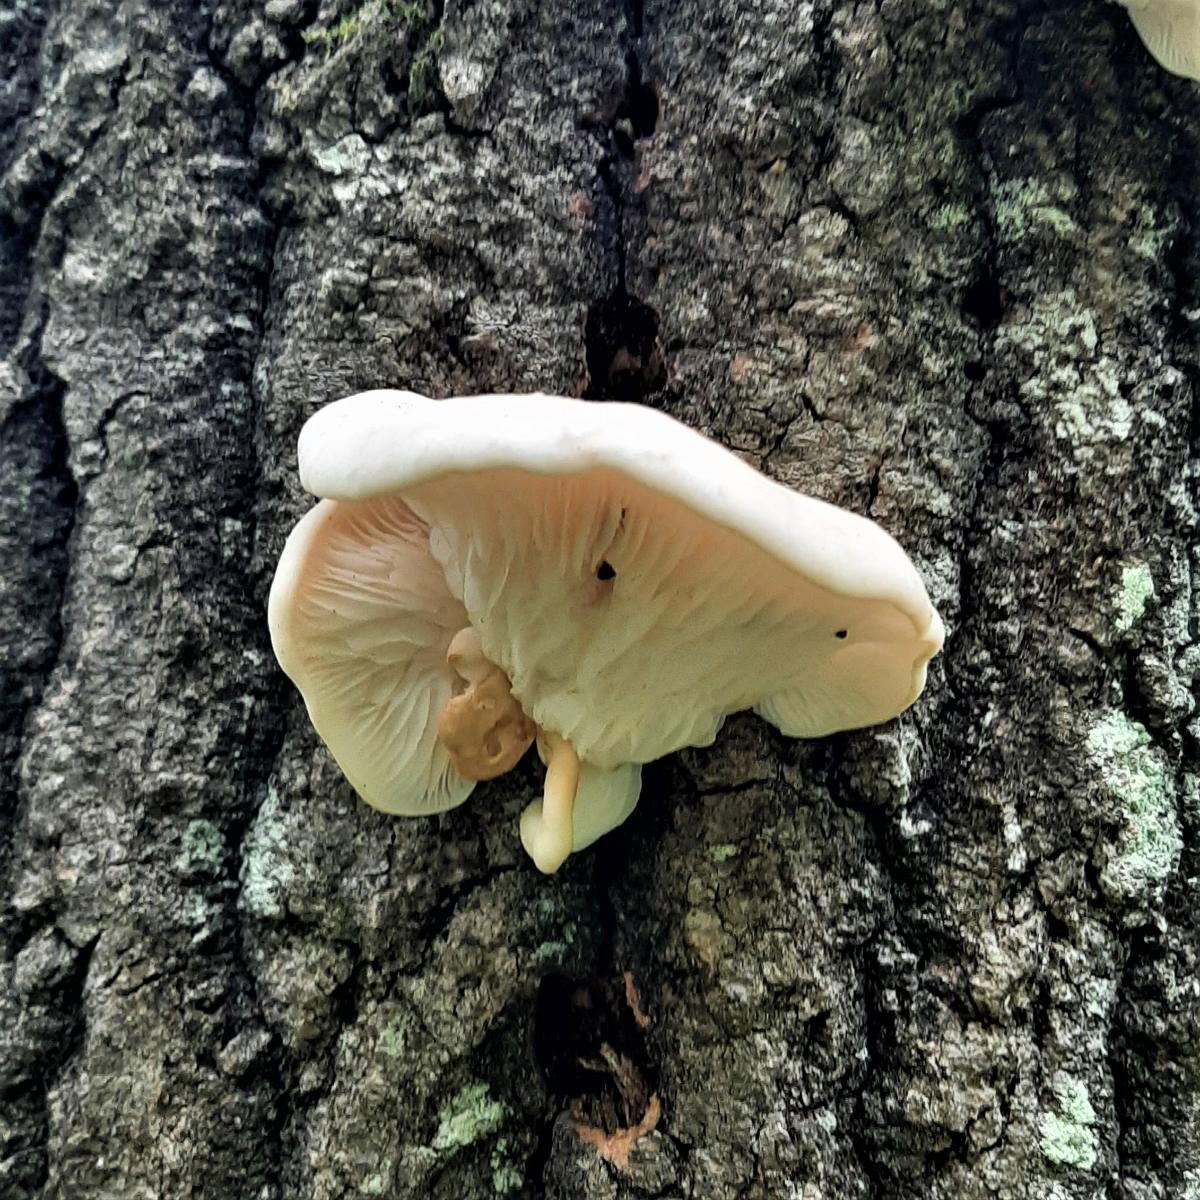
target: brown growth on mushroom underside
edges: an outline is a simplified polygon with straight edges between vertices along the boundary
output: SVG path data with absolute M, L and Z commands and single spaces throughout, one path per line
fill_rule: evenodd
M 453 766 L 464 778 L 479 781 L 492 779 L 512 769 L 529 748 L 536 734 L 536 727 L 511 694 L 509 682 L 502 672 L 496 670 L 458 696 L 451 698 L 437 719 L 437 735 L 449 754 Z

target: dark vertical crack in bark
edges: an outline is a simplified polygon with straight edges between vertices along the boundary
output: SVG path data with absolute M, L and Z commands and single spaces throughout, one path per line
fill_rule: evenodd
M 640 403 L 663 386 L 667 377 L 658 334 L 658 313 L 631 291 L 632 259 L 643 236 L 645 222 L 640 163 L 641 147 L 655 133 L 659 112 L 659 97 L 652 81 L 645 79 L 638 47 L 644 24 L 644 9 L 639 0 L 626 3 L 627 45 L 625 53 L 626 74 L 621 92 L 597 130 L 605 148 L 597 169 L 611 215 L 612 252 L 615 257 L 616 286 L 605 296 L 591 301 L 584 331 L 589 383 L 585 396 L 592 399 L 615 399 Z
M 974 203 L 984 234 L 981 258 L 974 277 L 960 299 L 963 315 L 978 328 L 979 347 L 965 372 L 968 389 L 966 414 L 984 436 L 982 460 L 985 468 L 977 476 L 971 512 L 965 526 L 964 544 L 960 558 L 959 620 L 964 626 L 975 614 L 975 604 L 971 547 L 979 532 L 989 492 L 998 485 L 1008 445 L 1007 432 L 1003 423 L 980 416 L 970 401 L 978 383 L 980 393 L 985 395 L 995 377 L 994 337 L 1005 313 L 995 218 L 990 197 L 988 159 L 981 140 L 981 128 L 990 115 L 1021 102 L 1017 68 L 1021 47 L 1031 17 L 1027 13 L 1019 15 L 1007 36 L 1011 38 L 1007 76 L 1001 91 L 978 102 L 958 121 L 958 135 L 976 169 L 979 184 Z M 950 680 L 956 674 L 947 665 L 946 676 Z
M 0 478 L 5 479 L 7 517 L 0 544 L 9 543 L 8 567 L 0 600 L 4 600 L 5 669 L 0 670 L 0 881 L 8 884 L 6 866 L 18 799 L 17 773 L 26 719 L 39 702 L 60 652 L 63 636 L 62 609 L 69 567 L 68 543 L 74 523 L 78 490 L 68 464 L 68 444 L 62 416 L 63 387 L 40 360 L 40 344 L 46 318 L 44 306 L 33 337 L 18 361 L 28 384 L 0 428 Z
M 34 109 L 41 83 L 34 69 L 50 14 L 40 8 L 33 16 L 23 9 L 0 31 L 0 60 L 10 64 L 0 119 L 0 358 L 13 352 L 20 392 L 0 427 L 0 475 L 17 510 L 4 522 L 9 535 L 25 542 L 22 553 L 14 553 L 10 560 L 29 571 L 28 579 L 18 585 L 10 574 L 9 593 L 30 612 L 7 620 L 7 633 L 23 641 L 9 656 L 13 669 L 0 671 L 0 879 L 7 881 L 5 867 L 17 801 L 16 772 L 25 720 L 39 702 L 58 657 L 63 635 L 62 610 L 70 567 L 68 547 L 80 491 L 69 466 L 69 444 L 63 420 L 64 387 L 43 362 L 42 344 L 50 309 L 42 290 L 47 265 L 58 257 L 43 237 L 47 216 L 76 163 L 82 162 L 110 126 L 128 75 L 128 65 L 114 75 L 102 100 L 102 110 L 81 146 L 66 145 L 62 159 L 53 147 L 27 146 L 24 158 L 35 164 L 14 183 L 14 154 L 21 144 L 21 119 Z
M 643 1116 L 657 1076 L 644 1039 L 626 1004 L 616 946 L 619 919 L 612 892 L 624 874 L 625 856 L 611 841 L 602 841 L 591 850 L 593 911 L 602 934 L 589 977 L 573 979 L 552 973 L 540 984 L 534 1023 L 534 1055 L 555 1106 L 567 1105 L 574 1116 L 608 1135 L 638 1122 Z M 654 135 L 659 115 L 659 97 L 653 82 L 646 79 L 638 47 L 646 26 L 644 0 L 623 0 L 626 30 L 625 79 L 620 94 L 594 128 L 604 149 L 596 168 L 607 204 L 608 219 L 600 224 L 610 238 L 616 286 L 589 304 L 584 333 L 588 378 L 586 398 L 643 402 L 666 382 L 665 362 L 658 336 L 658 313 L 631 291 L 632 263 L 644 234 L 645 216 L 639 181 L 641 146 Z M 540 1132 L 524 1169 L 543 1191 L 551 1154 L 557 1111 Z

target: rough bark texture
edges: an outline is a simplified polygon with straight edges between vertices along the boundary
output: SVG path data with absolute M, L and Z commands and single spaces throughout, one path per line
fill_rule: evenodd
M 1117 7 L 1097 3 L 775 0 L 537 3 L 533 0 L 0 0 L 0 1198 L 243 1200 L 508 1196 L 1198 1200 L 1200 1196 L 1200 785 L 1197 772 L 1194 475 L 1200 371 L 1200 90 L 1157 69 Z M 295 481 L 295 435 L 319 403 L 385 383 L 436 394 L 537 389 L 655 403 L 736 448 L 780 481 L 872 514 L 914 553 L 951 632 L 922 703 L 891 727 L 800 745 L 743 716 L 714 745 L 651 767 L 636 817 L 547 880 L 519 852 L 515 818 L 538 784 L 527 767 L 436 821 L 392 821 L 355 801 L 272 661 L 262 615 L 274 558 L 307 501 Z M 645 1123 L 659 1119 L 621 1166 L 616 1128 Z

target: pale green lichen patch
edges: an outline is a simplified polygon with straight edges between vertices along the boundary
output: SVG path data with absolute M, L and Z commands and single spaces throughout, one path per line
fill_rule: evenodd
M 535 966 L 540 970 L 550 969 L 573 973 L 580 969 L 598 935 L 596 925 L 585 918 L 581 908 L 583 897 L 572 890 L 560 891 L 555 888 L 534 900 L 531 911 L 534 921 L 533 937 L 537 939 L 532 955 Z
M 1057 418 L 1055 434 L 1076 445 L 1079 458 L 1091 458 L 1091 446 L 1104 443 L 1125 443 L 1129 439 L 1137 414 L 1122 392 L 1121 378 L 1113 363 L 1097 352 L 1096 330 L 1091 315 L 1084 313 L 1074 320 L 1064 314 L 1057 322 L 1031 322 L 1019 333 L 1005 339 L 1030 351 L 1037 371 L 1020 385 L 1021 395 L 1031 403 L 1053 403 Z M 1052 350 L 1029 343 L 1040 336 Z
M 1124 824 L 1099 877 L 1108 894 L 1128 900 L 1146 899 L 1153 890 L 1161 886 L 1177 866 L 1183 841 L 1174 801 L 1173 775 L 1165 758 L 1153 745 L 1145 728 L 1119 711 L 1111 711 L 1090 730 L 1086 743 L 1089 756 L 1100 771 L 1105 788 L 1121 808 Z
M 576 922 L 568 920 L 561 927 L 561 937 L 553 937 L 540 942 L 533 951 L 533 961 L 539 966 L 564 964 L 573 951 L 578 935 Z
M 305 138 L 305 147 L 311 158 L 321 171 L 337 177 L 346 176 L 357 178 L 365 173 L 370 162 L 372 152 L 370 147 L 361 136 L 355 133 L 348 134 L 331 145 L 322 145 L 316 135 L 308 131 Z
M 408 98 L 410 111 L 417 113 L 424 112 L 429 105 L 432 97 L 436 78 L 436 57 L 444 43 L 444 35 L 440 29 L 431 33 L 414 55 L 410 66 L 408 88 Z
M 380 1033 L 379 1040 L 379 1047 L 386 1056 L 392 1059 L 399 1059 L 403 1054 L 407 1043 L 402 1025 L 397 1021 L 383 1028 Z
M 524 1182 L 524 1177 L 520 1170 L 510 1163 L 505 1163 L 493 1170 L 493 1189 L 499 1195 L 506 1195 L 519 1190 Z
M 1122 396 L 1112 394 L 1106 387 L 1080 383 L 1072 388 L 1069 394 L 1055 405 L 1057 417 L 1056 434 L 1082 447 L 1104 442 L 1115 443 L 1126 442 L 1133 427 L 1134 409 Z
M 505 1106 L 490 1096 L 486 1083 L 475 1081 L 462 1088 L 439 1112 L 439 1124 L 432 1144 L 435 1150 L 451 1154 L 476 1143 L 499 1129 L 506 1115 Z
M 199 819 L 190 822 L 184 830 L 181 840 L 180 851 L 176 859 L 176 866 L 182 872 L 188 874 L 214 874 L 219 868 L 224 855 L 223 839 L 220 830 L 211 820 Z
M 930 227 L 940 231 L 953 230 L 970 224 L 973 218 L 970 209 L 965 205 L 958 203 L 947 203 L 934 210 L 929 219 Z
M 250 915 L 262 918 L 274 918 L 283 915 L 286 895 L 294 879 L 294 867 L 286 859 L 287 846 L 285 830 L 279 814 L 280 800 L 275 788 L 271 787 L 246 839 L 242 863 L 240 905 Z
M 507 1195 L 517 1191 L 523 1186 L 524 1178 L 522 1171 L 515 1165 L 507 1137 L 498 1137 L 491 1155 L 492 1179 L 493 1189 L 497 1195 Z
M 1084 1083 L 1068 1073 L 1058 1071 L 1052 1083 L 1057 1109 L 1043 1114 L 1038 1126 L 1040 1147 L 1044 1156 L 1053 1163 L 1089 1171 L 1095 1164 L 1097 1156 L 1096 1136 L 1093 1128 L 1096 1118 Z
M 1038 296 L 1025 320 L 1004 326 L 998 335 L 1002 342 L 1021 348 L 1038 360 L 1040 366 L 1065 365 L 1094 360 L 1099 344 L 1099 336 L 1095 318 L 1091 311 L 1083 306 L 1076 290 L 1068 288 Z
M 364 4 L 344 15 L 328 27 L 304 32 L 303 39 L 307 44 L 323 47 L 327 54 L 331 53 L 341 44 L 357 36 L 380 8 L 379 0 L 370 0 Z
M 443 46 L 444 36 L 441 30 L 433 28 L 437 15 L 433 0 L 362 0 L 328 26 L 307 31 L 302 35 L 306 43 L 323 50 L 327 59 L 354 41 L 377 24 L 384 26 L 383 30 L 372 32 L 385 36 L 397 27 L 405 33 L 414 47 L 408 74 L 408 103 L 410 112 L 420 114 L 430 106 L 436 80 L 436 56 Z
M 1163 224 L 1158 219 L 1161 214 L 1158 205 L 1140 201 L 1133 207 L 1134 227 L 1129 239 L 1129 244 L 1136 253 L 1150 260 L 1157 260 L 1164 254 L 1176 233 L 1175 223 Z
M 997 344 L 1000 349 L 1017 351 L 1028 363 L 1018 390 L 1028 404 L 1054 408 L 1056 436 L 1072 443 L 1075 456 L 1084 462 L 1094 456 L 1097 445 L 1107 451 L 1113 443 L 1127 444 L 1137 421 L 1147 421 L 1146 411 L 1136 411 L 1123 393 L 1123 380 L 1117 365 L 1104 353 L 1097 319 L 1071 288 L 1037 297 L 1027 312 L 1017 313 L 997 331 Z
M 214 931 L 213 923 L 218 917 L 218 910 L 198 891 L 189 894 L 184 898 L 181 909 L 181 919 L 184 926 L 192 931 L 191 945 L 195 947 L 203 944 Z
M 1149 601 L 1155 594 L 1153 577 L 1148 567 L 1143 563 L 1124 566 L 1122 572 L 1121 583 L 1117 598 L 1117 616 L 1116 627 L 1119 632 L 1128 632 L 1143 616 Z
M 1074 185 L 1064 184 L 1055 194 L 1042 181 L 1030 179 L 1005 180 L 993 188 L 993 211 L 998 232 L 1005 240 L 1019 240 L 1038 227 L 1047 228 L 1059 236 L 1065 237 L 1077 231 L 1079 227 L 1073 218 L 1061 205 L 1074 199 Z
M 352 8 L 329 26 L 304 32 L 303 38 L 306 43 L 323 48 L 328 55 L 355 38 L 380 17 L 395 19 L 405 29 L 415 29 L 433 19 L 434 11 L 431 0 L 365 0 Z

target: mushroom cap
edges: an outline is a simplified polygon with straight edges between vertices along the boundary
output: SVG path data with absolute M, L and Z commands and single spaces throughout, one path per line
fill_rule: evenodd
M 604 769 L 648 761 L 683 746 L 710 744 L 729 712 L 751 707 L 790 736 L 816 736 L 885 721 L 913 703 L 924 685 L 927 662 L 942 644 L 942 625 L 913 566 L 896 542 L 873 522 L 777 485 L 724 449 L 659 411 L 633 405 L 588 402 L 542 395 L 482 396 L 435 401 L 408 392 L 374 391 L 329 404 L 310 419 L 299 438 L 300 476 L 308 491 L 335 502 L 346 530 L 385 541 L 370 552 L 364 599 L 324 604 L 339 625 L 339 649 L 365 653 L 372 626 L 390 631 L 387 655 L 353 669 L 390 700 L 388 721 L 427 719 L 427 729 L 375 734 L 369 752 L 382 752 L 389 738 L 433 755 L 427 777 L 442 801 L 455 793 L 430 730 L 447 692 L 445 654 L 450 635 L 469 620 L 488 659 L 504 670 L 522 707 L 538 726 L 568 738 L 583 761 Z M 410 654 L 418 650 L 417 626 L 438 645 L 407 670 L 405 687 L 426 687 L 426 697 L 399 704 L 401 684 L 387 675 L 401 667 L 398 641 L 375 606 L 386 604 L 383 592 L 411 572 L 422 582 L 416 592 L 453 616 L 419 618 L 405 597 L 397 600 Z M 359 790 L 377 804 L 358 782 L 395 776 L 396 748 L 386 771 L 348 761 L 359 752 L 339 751 L 316 720 L 324 704 L 295 675 L 319 729 Z M 349 699 L 349 671 L 310 671 L 310 684 L 336 686 L 341 702 Z M 404 519 L 425 535 L 399 538 L 392 531 Z M 285 622 L 273 593 L 272 628 Z M 344 569 L 337 587 L 352 583 Z
M 1123 0 L 1138 33 L 1149 52 L 1162 67 L 1172 73 L 1200 80 L 1200 4 L 1195 0 Z

